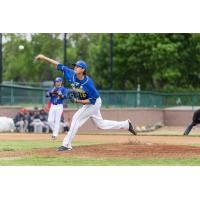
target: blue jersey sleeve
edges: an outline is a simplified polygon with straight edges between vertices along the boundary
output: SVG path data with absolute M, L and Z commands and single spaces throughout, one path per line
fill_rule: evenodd
M 99 94 L 95 86 L 93 81 L 90 79 L 88 82 L 87 86 L 86 87 L 86 91 L 88 95 L 88 100 L 89 98 L 90 103 L 94 105 L 96 102 L 96 100 L 99 96 Z
M 62 71 L 64 73 L 64 77 L 69 81 L 71 81 L 71 80 L 73 77 L 75 73 L 74 70 L 71 69 L 66 66 L 65 66 L 62 64 L 58 64 L 57 66 L 57 70 L 60 71 Z

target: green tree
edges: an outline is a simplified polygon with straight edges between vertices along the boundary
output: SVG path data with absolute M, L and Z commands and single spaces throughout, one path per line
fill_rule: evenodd
M 142 90 L 159 90 L 172 91 L 183 90 L 188 91 L 200 89 L 200 34 L 164 33 L 166 34 L 148 33 L 129 33 L 123 34 L 115 33 L 113 36 L 113 89 L 136 89 L 140 83 Z M 12 80 L 20 82 L 38 82 L 46 80 L 51 80 L 62 72 L 58 72 L 46 62 L 37 62 L 33 60 L 37 54 L 42 53 L 63 63 L 63 34 L 53 33 L 38 33 L 36 34 L 8 34 L 4 34 L 3 54 L 4 68 L 4 80 Z M 109 89 L 110 85 L 109 76 L 109 33 L 86 33 L 78 34 L 68 33 L 67 58 L 67 66 L 72 67 L 71 64 L 80 59 L 85 60 L 88 64 L 88 75 L 93 78 L 98 89 Z M 20 46 L 24 45 L 24 49 L 18 47 Z
M 4 44 L 4 52 L 3 50 L 4 58 L 4 80 L 12 80 L 20 82 L 31 82 L 33 81 L 38 82 L 46 80 L 52 80 L 55 74 L 57 74 L 54 68 L 50 67 L 48 63 L 40 62 L 35 62 L 34 59 L 37 54 L 41 53 L 45 54 L 50 57 L 54 57 L 59 60 L 60 60 L 62 52 L 62 41 L 60 38 L 60 34 L 45 34 L 39 33 L 41 34 L 30 34 L 28 39 L 26 34 L 3 34 L 6 41 Z M 24 50 L 19 48 L 20 44 L 24 46 Z

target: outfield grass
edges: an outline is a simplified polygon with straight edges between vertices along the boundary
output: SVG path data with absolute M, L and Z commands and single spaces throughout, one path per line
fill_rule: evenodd
M 159 159 L 110 159 L 106 158 L 106 159 L 101 158 L 101 159 L 97 158 L 93 159 L 83 158 L 75 158 L 49 157 L 28 157 L 24 158 L 0 158 L 0 165 L 3 166 L 200 166 L 200 158 L 189 158 L 163 159 L 165 158 Z

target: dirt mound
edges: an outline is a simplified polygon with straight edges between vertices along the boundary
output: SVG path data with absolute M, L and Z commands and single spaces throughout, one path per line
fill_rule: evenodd
M 24 152 L 19 151 L 11 152 L 13 151 L 5 152 L 0 152 L 0 157 L 12 157 L 16 156 L 17 157 L 34 156 L 57 157 L 71 157 L 94 158 L 150 158 L 148 159 L 155 158 L 179 158 L 196 157 L 200 157 L 200 147 L 196 147 L 180 145 L 165 145 L 149 143 L 139 143 L 135 144 L 131 143 L 124 143 L 122 144 L 105 144 L 85 146 L 78 146 L 73 148 L 73 150 L 64 152 L 57 152 L 56 149 L 52 148 L 39 149 L 28 151 L 22 151 Z
M 47 156 L 49 155 L 54 156 L 71 157 L 77 157 L 100 158 L 106 158 L 110 157 L 115 158 L 172 158 L 195 157 L 199 157 L 200 155 L 200 147 L 183 146 L 179 145 L 164 145 L 148 143 L 146 144 L 129 144 L 125 143 L 127 144 L 111 144 L 97 145 L 85 146 L 75 147 L 72 151 L 64 152 L 57 152 L 56 153 L 54 149 L 46 149 L 40 150 L 39 149 L 38 154 Z

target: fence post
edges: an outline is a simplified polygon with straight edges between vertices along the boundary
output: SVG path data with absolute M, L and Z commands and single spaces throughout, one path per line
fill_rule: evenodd
M 141 94 L 140 96 L 141 88 L 140 84 L 138 84 L 137 87 L 137 94 L 136 98 L 138 98 L 136 100 L 137 104 L 136 102 L 138 108 L 139 106 L 140 108 L 141 100 L 140 102 Z
M 13 88 L 13 81 L 12 79 L 11 88 L 11 105 L 15 104 L 14 103 L 14 99 Z
M 194 110 L 194 108 L 195 100 L 194 95 L 192 95 L 192 110 Z
M 43 90 L 42 93 L 43 97 L 42 95 L 42 102 L 44 106 L 45 104 L 45 90 Z

